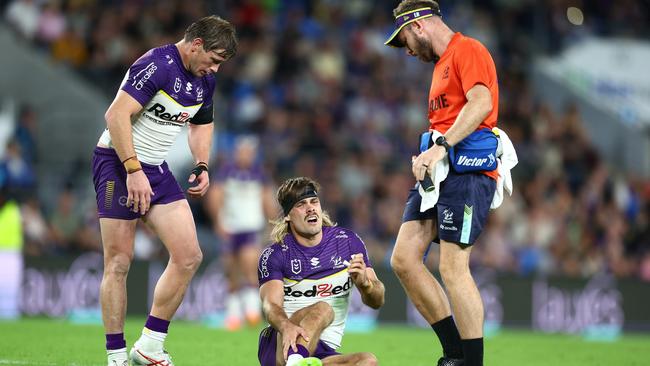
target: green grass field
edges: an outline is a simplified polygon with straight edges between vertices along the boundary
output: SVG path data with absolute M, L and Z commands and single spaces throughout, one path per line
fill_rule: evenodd
M 641 366 L 650 365 L 650 335 L 627 335 L 615 342 L 588 342 L 579 337 L 559 335 L 548 335 L 522 331 L 503 331 L 486 340 L 485 366 L 540 366 L 559 365 L 582 366 Z M 101 366 L 106 365 L 104 355 L 104 337 L 102 327 L 97 325 L 75 325 L 63 320 L 54 320 L 37 318 L 10 322 L 0 322 L 0 365 L 34 365 Z M 199 324 L 182 322 L 173 322 L 166 342 L 168 351 L 172 354 L 176 365 L 258 365 L 256 356 L 258 331 L 252 329 L 234 333 L 208 328 Z M 402 327 L 382 327 L 371 334 L 346 334 L 341 352 L 371 351 L 377 355 L 381 365 L 426 365 L 433 366 L 441 350 L 432 331 Z M 144 323 L 143 319 L 130 319 L 127 323 L 127 344 L 135 341 Z

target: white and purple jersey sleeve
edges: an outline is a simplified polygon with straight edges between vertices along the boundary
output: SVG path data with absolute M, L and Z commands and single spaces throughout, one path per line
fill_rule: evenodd
M 150 50 L 138 59 L 127 71 L 120 88 L 132 97 L 143 107 L 140 113 L 132 118 L 132 129 L 134 148 L 140 161 L 154 165 L 162 164 L 175 138 L 187 123 L 204 124 L 213 122 L 213 108 L 212 97 L 215 86 L 214 76 L 210 75 L 198 77 L 186 70 L 176 46 L 172 44 Z M 99 142 L 112 148 L 109 130 L 105 130 Z

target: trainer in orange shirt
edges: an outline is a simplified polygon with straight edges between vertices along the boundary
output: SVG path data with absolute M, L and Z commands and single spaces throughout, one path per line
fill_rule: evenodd
M 435 207 L 420 213 L 421 197 L 416 186 L 410 191 L 391 261 L 392 267 L 415 306 L 432 327 L 442 344 L 443 356 L 437 365 L 454 365 L 475 366 L 483 364 L 483 307 L 480 294 L 469 270 L 469 256 L 474 242 L 484 227 L 496 186 L 496 172 L 479 171 L 460 173 L 452 166 L 447 177 L 440 185 L 439 198 Z M 485 47 L 476 40 L 454 32 L 444 23 L 438 4 L 431 0 L 402 0 L 394 11 L 396 29 L 385 44 L 395 47 L 405 47 L 407 53 L 426 63 L 435 63 L 429 98 L 429 128 L 444 134 L 412 161 L 412 170 L 416 180 L 422 181 L 439 160 L 446 158 L 448 149 L 461 142 L 465 145 L 474 140 L 465 139 L 476 131 L 488 132 L 496 125 L 498 110 L 498 87 L 494 62 Z M 447 295 L 422 262 L 422 258 L 436 234 L 440 239 L 440 271 Z

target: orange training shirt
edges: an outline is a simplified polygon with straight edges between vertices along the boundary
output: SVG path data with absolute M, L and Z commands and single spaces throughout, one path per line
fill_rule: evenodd
M 496 128 L 498 113 L 498 85 L 495 64 L 489 52 L 478 40 L 464 36 L 458 31 L 452 38 L 446 49 L 434 68 L 429 97 L 428 117 L 430 124 L 430 129 L 434 129 L 444 134 L 454 123 L 461 110 L 467 102 L 466 93 L 477 84 L 483 84 L 488 88 L 492 96 L 493 110 L 481 123 L 478 128 Z M 498 178 L 498 171 L 493 171 L 484 173 L 494 179 Z

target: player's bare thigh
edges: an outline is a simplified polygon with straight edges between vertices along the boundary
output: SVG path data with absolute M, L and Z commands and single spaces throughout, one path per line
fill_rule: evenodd
M 169 203 L 153 205 L 147 214 L 144 220 L 157 234 L 169 252 L 170 256 L 177 259 L 193 256 L 200 255 L 200 250 L 198 242 L 194 220 L 187 200 L 183 199 Z
M 129 220 L 109 218 L 100 218 L 99 220 L 105 261 L 109 260 L 117 255 L 126 255 L 130 261 L 133 256 L 133 250 L 137 220 Z
M 399 230 L 393 254 L 394 259 L 413 261 L 421 261 L 429 245 L 437 233 L 434 220 L 413 220 L 402 223 Z

